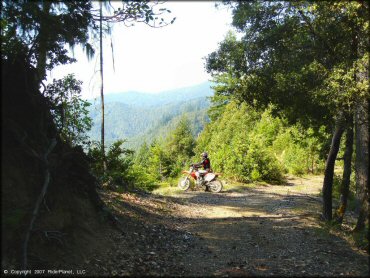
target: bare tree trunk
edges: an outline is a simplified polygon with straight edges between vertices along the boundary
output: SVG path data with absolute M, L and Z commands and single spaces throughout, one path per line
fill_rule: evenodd
M 40 84 L 46 74 L 47 49 L 48 39 L 46 33 L 47 35 L 47 31 L 46 29 L 50 27 L 46 25 L 49 24 L 43 20 L 40 23 L 40 27 L 38 37 L 37 35 L 38 47 L 37 52 L 38 56 L 37 63 L 37 72 L 39 80 L 38 80 Z M 45 15 L 44 16 L 45 18 L 49 15 L 52 2 L 48 1 L 43 1 L 42 4 L 42 11 Z
M 352 120 L 347 129 L 346 134 L 345 150 L 344 157 L 344 166 L 343 177 L 340 190 L 341 191 L 340 204 L 336 212 L 336 220 L 338 223 L 342 223 L 347 206 L 348 199 L 350 186 L 351 166 L 353 150 L 353 120 Z
M 359 205 L 359 214 L 358 219 L 356 225 L 354 229 L 356 231 L 362 230 L 365 226 L 365 222 L 368 215 L 368 210 L 369 202 L 368 198 L 369 186 L 369 99 L 360 99 L 356 102 L 355 115 L 355 130 L 356 152 L 356 159 L 355 163 L 356 173 L 356 182 L 357 192 L 356 196 L 360 202 Z
M 332 220 L 332 193 L 333 179 L 335 162 L 339 149 L 341 137 L 343 133 L 344 129 L 343 127 L 343 123 L 339 122 L 336 125 L 335 131 L 333 135 L 330 150 L 327 159 L 325 169 L 325 175 L 323 185 L 323 218 L 328 221 Z
M 104 89 L 103 68 L 103 42 L 102 21 L 102 16 L 103 18 L 102 11 L 102 1 L 99 2 L 100 6 L 100 63 L 101 83 L 101 108 L 102 112 L 101 123 L 101 150 L 103 165 L 103 173 L 105 173 L 107 168 L 106 164 L 105 151 L 105 133 L 104 126 L 105 122 L 104 113 Z

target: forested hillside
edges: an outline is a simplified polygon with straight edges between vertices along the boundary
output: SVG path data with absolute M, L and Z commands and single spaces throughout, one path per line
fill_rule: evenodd
M 203 128 L 208 119 L 206 112 L 210 104 L 208 97 L 212 96 L 211 83 L 207 82 L 200 85 L 171 91 L 154 94 L 133 93 L 107 94 L 105 107 L 106 141 L 110 146 L 114 141 L 127 139 L 126 147 L 137 149 L 144 142 L 151 143 L 155 138 L 164 137 L 175 127 L 182 115 L 185 115 L 190 121 L 193 134 L 197 135 Z M 96 104 L 89 107 L 89 115 L 92 119 L 92 127 L 88 134 L 91 140 L 99 141 L 100 137 L 101 115 L 101 109 L 98 101 Z

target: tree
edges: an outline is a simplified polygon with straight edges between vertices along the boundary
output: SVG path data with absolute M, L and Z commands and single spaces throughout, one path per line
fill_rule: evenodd
M 179 122 L 175 128 L 168 136 L 167 142 L 166 146 L 168 151 L 170 152 L 171 156 L 176 157 L 181 161 L 181 164 L 184 164 L 188 159 L 194 155 L 195 140 L 190 127 L 190 122 L 188 118 L 182 117 Z
M 102 111 L 101 120 L 101 151 L 103 167 L 103 172 L 105 172 L 107 168 L 105 156 L 105 126 L 104 105 L 104 84 L 103 63 L 103 16 L 102 1 L 99 1 L 99 15 L 100 13 L 99 22 L 99 34 L 100 56 L 100 68 L 101 86 L 101 90 L 100 94 L 101 98 L 101 113 Z
M 103 62 L 103 20 L 106 24 L 106 30 L 108 34 L 111 30 L 110 23 L 117 23 L 122 22 L 125 24 L 132 22 L 143 22 L 151 27 L 163 27 L 169 24 L 162 18 L 164 17 L 158 18 L 165 13 L 170 13 L 170 10 L 161 7 L 157 12 L 156 6 L 162 3 L 157 1 L 153 2 L 145 1 L 140 2 L 132 1 L 121 1 L 122 6 L 115 9 L 112 5 L 110 1 L 104 3 L 108 14 L 109 15 L 103 15 L 103 8 L 102 1 L 99 1 L 99 17 L 93 15 L 94 19 L 99 21 L 99 34 L 100 56 L 100 65 L 101 87 L 101 108 L 102 112 L 101 127 L 101 146 L 103 169 L 106 169 L 105 152 L 105 126 L 104 103 L 104 85 Z M 173 17 L 171 24 L 176 20 Z M 130 25 L 133 26 L 133 23 Z
M 340 191 L 341 195 L 340 196 L 340 204 L 336 212 L 335 216 L 338 223 L 342 223 L 347 206 L 348 199 L 350 190 L 350 178 L 352 169 L 352 165 L 353 143 L 353 125 L 349 124 L 349 125 L 346 131 L 345 151 L 343 159 L 344 161 L 344 165 L 343 176 Z M 353 116 L 352 121 L 353 123 Z
M 26 57 L 26 63 L 33 65 L 37 68 L 38 76 L 38 81 L 41 85 L 46 76 L 46 70 L 50 70 L 57 65 L 75 62 L 76 60 L 68 56 L 68 52 L 65 48 L 66 43 L 72 48 L 78 44 L 82 45 L 90 59 L 95 53 L 90 40 L 99 33 L 100 47 L 101 97 L 102 113 L 101 140 L 102 156 L 105 157 L 104 122 L 104 110 L 103 51 L 102 47 L 103 33 L 111 33 L 110 23 L 123 23 L 130 27 L 136 22 L 142 22 L 152 27 L 161 27 L 174 23 L 175 17 L 168 23 L 163 16 L 171 11 L 167 9 L 157 7 L 164 2 L 156 1 L 122 1 L 118 6 L 109 2 L 104 2 L 107 14 L 103 14 L 102 1 L 99 1 L 99 9 L 94 8 L 93 1 L 69 1 L 65 2 L 55 1 L 23 1 L 19 2 L 7 1 L 2 2 L 2 8 L 1 13 L 2 23 L 5 27 L 2 33 L 2 49 L 6 50 L 1 55 L 6 59 L 13 56 L 19 56 L 20 52 Z M 107 167 L 103 158 L 103 169 Z
M 92 1 L 68 1 L 64 2 L 56 1 L 10 1 L 6 0 L 2 2 L 1 16 L 3 24 L 5 28 L 2 28 L 2 58 L 6 59 L 24 54 L 26 62 L 36 67 L 38 71 L 38 79 L 40 83 L 46 76 L 46 70 L 50 70 L 58 64 L 64 64 L 76 61 L 68 55 L 68 51 L 65 47 L 66 44 L 73 48 L 76 44 L 81 44 L 90 58 L 94 53 L 92 46 L 88 41 L 89 28 L 96 28 L 91 12 L 92 6 Z
M 359 231 L 365 228 L 365 222 L 368 217 L 369 203 L 369 135 L 369 99 L 361 102 L 360 98 L 356 104 L 355 116 L 356 144 L 356 159 L 355 163 L 356 167 L 356 176 L 357 196 L 360 201 L 359 214 L 358 220 L 355 227 L 355 231 Z
M 172 162 L 170 158 L 166 152 L 165 151 L 163 145 L 163 143 L 159 142 L 155 139 L 151 144 L 149 150 L 148 168 L 147 168 L 150 174 L 155 180 L 160 181 L 161 181 L 170 176 L 171 170 L 171 166 Z
M 100 142 L 93 142 L 92 148 L 91 146 L 88 151 L 88 156 L 91 161 L 91 167 L 94 174 L 102 181 L 110 185 L 114 184 L 115 185 L 127 186 L 131 182 L 130 171 L 131 167 L 133 163 L 133 151 L 124 147 L 125 140 L 117 140 L 110 146 L 106 155 L 106 169 L 103 169 L 103 167 Z
M 207 57 L 207 70 L 215 77 L 215 81 L 220 81 L 225 85 L 217 93 L 221 95 L 228 96 L 247 102 L 259 109 L 263 109 L 273 102 L 276 114 L 283 113 L 291 123 L 298 121 L 305 127 L 311 127 L 317 130 L 323 125 L 333 132 L 333 145 L 328 157 L 324 185 L 324 200 L 323 213 L 326 220 L 331 220 L 331 195 L 334 165 L 335 161 L 341 133 L 346 127 L 342 125 L 353 109 L 359 94 L 364 96 L 360 101 L 363 105 L 369 97 L 367 78 L 355 78 L 359 62 L 363 61 L 363 68 L 368 69 L 368 61 L 365 57 L 369 46 L 368 37 L 368 3 L 364 1 L 340 2 L 331 3 L 323 2 L 267 2 L 263 1 L 243 2 L 223 1 L 233 9 L 233 25 L 244 35 L 240 41 L 228 36 L 218 49 Z M 360 140 L 366 146 L 366 140 Z M 361 164 L 366 165 L 364 159 Z
M 148 144 L 145 141 L 140 147 L 135 156 L 135 164 L 139 165 L 144 168 L 147 168 L 148 166 L 149 159 L 150 155 L 149 148 Z
M 224 107 L 223 112 L 217 118 L 208 124 L 197 140 L 196 152 L 199 153 L 205 150 L 209 153 L 212 163 L 212 168 L 235 180 L 246 182 L 261 180 L 278 183 L 282 181 L 283 168 L 279 159 L 286 149 L 276 147 L 275 141 L 282 138 L 280 135 L 285 133 L 284 121 L 271 115 L 271 109 L 267 109 L 262 113 L 243 102 L 239 103 L 232 101 Z M 289 140 L 284 136 L 284 141 Z
M 72 73 L 62 79 L 56 80 L 54 79 L 52 83 L 48 85 L 44 93 L 44 95 L 48 100 L 51 112 L 58 131 L 61 136 L 61 138 L 71 145 L 85 144 L 88 138 L 86 134 L 91 128 L 92 124 L 92 120 L 88 115 L 89 113 L 87 108 L 91 105 L 89 102 L 81 99 L 81 87 L 82 81 L 77 81 Z
M 171 170 L 170 177 L 176 177 L 180 173 L 182 169 L 190 163 L 190 158 L 195 155 L 194 149 L 196 144 L 192 130 L 190 126 L 190 122 L 187 117 L 183 116 L 178 123 L 173 131 L 169 133 L 166 139 L 165 150 L 168 154 L 171 161 Z
M 344 129 L 343 125 L 340 122 L 337 126 L 333 136 L 330 151 L 326 160 L 325 173 L 323 184 L 323 197 L 324 201 L 323 208 L 323 216 L 325 220 L 332 220 L 332 195 L 333 177 L 335 162 L 339 150 L 340 142 Z

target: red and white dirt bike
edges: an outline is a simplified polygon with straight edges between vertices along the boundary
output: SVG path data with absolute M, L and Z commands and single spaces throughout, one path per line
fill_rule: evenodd
M 223 186 L 221 181 L 217 180 L 217 177 L 221 175 L 220 173 L 216 173 L 210 172 L 206 173 L 205 175 L 198 171 L 197 167 L 193 166 L 192 164 L 189 170 L 190 171 L 182 171 L 183 174 L 187 175 L 181 178 L 180 179 L 178 185 L 179 188 L 185 191 L 189 189 L 190 186 L 192 181 L 195 183 L 196 187 L 205 189 L 206 192 L 208 190 L 215 193 L 219 193 L 222 190 Z

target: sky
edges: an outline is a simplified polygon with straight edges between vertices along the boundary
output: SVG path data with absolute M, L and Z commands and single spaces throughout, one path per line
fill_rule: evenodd
M 221 6 L 215 9 L 215 2 L 209 1 L 168 1 L 162 6 L 171 10 L 170 19 L 176 16 L 176 21 L 171 25 L 161 28 L 152 28 L 142 23 L 138 23 L 133 27 L 127 27 L 116 24 L 113 28 L 112 36 L 105 39 L 103 47 L 104 59 L 104 94 L 131 91 L 153 93 L 195 85 L 211 79 L 210 75 L 206 73 L 204 66 L 205 62 L 204 57 L 218 48 L 218 44 L 224 39 L 228 31 L 232 29 L 231 24 L 231 12 L 227 7 Z M 81 49 L 76 47 L 74 55 L 78 62 L 70 65 L 57 66 L 48 76 L 48 81 L 61 78 L 69 73 L 74 73 L 77 79 L 83 81 L 82 96 L 86 99 L 91 99 L 100 96 L 99 51 L 98 47 L 95 56 L 90 62 Z M 112 55 L 111 40 L 113 44 L 114 70 Z

